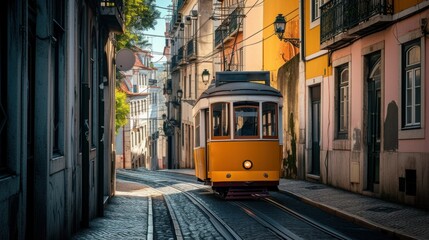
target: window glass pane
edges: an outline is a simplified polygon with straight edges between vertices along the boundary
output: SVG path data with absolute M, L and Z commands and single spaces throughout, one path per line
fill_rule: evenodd
M 411 116 L 412 108 L 409 106 L 407 106 L 406 109 L 406 123 L 407 125 L 411 123 Z
M 407 66 L 420 63 L 420 47 L 418 46 L 413 46 L 408 50 L 407 57 Z
M 412 106 L 412 90 L 410 89 L 408 89 L 406 93 L 406 105 L 407 107 Z
M 415 89 L 415 103 L 416 105 L 421 104 L 421 88 L 419 87 Z
M 275 103 L 271 103 L 267 102 L 262 104 L 262 118 L 263 136 L 266 137 L 272 137 L 277 136 L 277 116 L 276 112 L 277 108 L 277 104 Z
M 229 136 L 229 104 L 227 103 L 214 103 L 216 104 L 212 104 L 212 136 L 216 137 L 223 136 Z
M 406 87 L 407 89 L 412 87 L 413 84 L 412 83 L 413 80 L 412 73 L 413 72 L 409 71 L 407 72 L 406 83 Z
M 235 136 L 258 136 L 258 103 L 234 103 L 234 121 L 235 127 L 234 125 Z
M 419 68 L 415 70 L 415 86 L 417 87 L 421 86 L 421 81 L 420 68 Z
M 345 69 L 341 74 L 341 83 L 347 83 L 348 81 L 348 69 Z
M 419 124 L 421 121 L 421 105 L 417 105 L 415 108 L 415 119 L 414 123 L 417 124 Z
M 201 146 L 200 145 L 200 113 L 199 111 L 196 115 L 194 120 L 195 124 L 195 147 Z

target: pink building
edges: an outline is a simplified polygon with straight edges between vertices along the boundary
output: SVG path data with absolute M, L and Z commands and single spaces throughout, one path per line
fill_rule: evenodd
M 358 192 L 429 209 L 429 116 L 428 105 L 429 81 L 426 71 L 429 67 L 429 43 L 428 34 L 429 2 L 423 2 L 401 9 L 396 6 L 379 15 L 371 16 L 350 28 L 337 31 L 340 26 L 336 25 L 332 36 L 324 38 L 329 30 L 329 11 L 337 6 L 322 6 L 321 27 L 321 48 L 329 50 L 329 63 L 333 73 L 321 82 L 320 163 L 320 176 L 324 183 L 352 191 Z

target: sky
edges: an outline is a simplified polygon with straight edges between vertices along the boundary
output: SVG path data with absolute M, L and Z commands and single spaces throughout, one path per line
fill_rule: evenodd
M 161 13 L 159 19 L 157 19 L 157 24 L 155 25 L 155 29 L 150 29 L 144 32 L 146 34 L 151 35 L 164 36 L 164 32 L 166 31 L 165 26 L 166 21 L 165 18 L 167 18 L 170 22 L 171 17 L 167 8 L 171 8 L 171 4 L 172 4 L 171 0 L 156 0 L 156 6 L 158 6 L 156 9 Z M 153 59 L 151 60 L 155 63 L 159 63 L 166 62 L 166 58 L 162 54 L 165 44 L 165 37 L 146 36 L 147 41 L 152 44 Z

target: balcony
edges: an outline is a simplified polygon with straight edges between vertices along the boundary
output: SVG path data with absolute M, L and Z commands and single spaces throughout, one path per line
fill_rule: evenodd
M 187 49 L 187 59 L 188 61 L 193 60 L 197 59 L 196 58 L 196 48 L 195 41 L 194 39 L 190 39 L 192 40 L 188 41 L 186 49 Z
M 177 55 L 173 55 L 171 59 L 171 69 L 174 73 L 175 70 L 177 70 L 178 64 Z
M 186 59 L 184 57 L 184 46 L 183 46 L 179 48 L 177 55 L 177 60 L 179 65 L 183 65 L 186 64 Z
M 353 0 L 332 0 L 321 6 L 320 40 L 321 49 L 334 49 L 342 46 L 354 40 L 380 30 L 392 23 L 393 5 L 393 0 L 373 0 L 369 1 Z
M 99 3 L 99 9 L 101 18 L 101 22 L 109 29 L 109 31 L 121 33 L 125 32 L 124 31 L 125 26 L 124 25 L 125 21 L 123 7 L 123 0 L 100 0 Z
M 170 34 L 173 35 L 175 33 L 182 22 L 182 14 L 175 11 L 173 14 L 172 18 L 170 22 Z
M 215 48 L 219 48 L 221 45 L 221 43 L 226 41 L 237 34 L 240 29 L 238 29 L 239 23 L 240 20 L 241 22 L 242 14 L 240 8 L 236 8 L 222 23 L 215 31 Z

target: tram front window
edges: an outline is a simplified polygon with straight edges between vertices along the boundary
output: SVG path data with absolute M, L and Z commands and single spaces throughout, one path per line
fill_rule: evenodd
M 240 102 L 238 103 L 234 103 L 234 130 L 236 138 L 255 138 L 259 136 L 258 129 L 258 103 L 250 102 Z
M 212 113 L 212 137 L 219 138 L 224 138 L 229 136 L 229 115 L 230 117 L 229 110 L 229 103 L 215 103 L 211 105 Z

